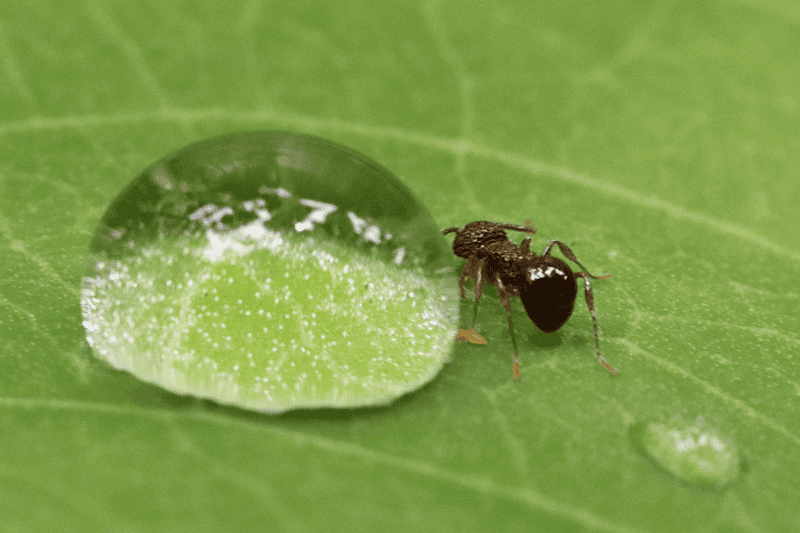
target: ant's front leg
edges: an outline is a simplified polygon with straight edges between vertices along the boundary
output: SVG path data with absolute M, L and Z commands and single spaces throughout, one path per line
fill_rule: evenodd
M 513 329 L 510 300 L 510 295 L 500 284 L 497 288 L 499 297 L 507 315 L 507 316 L 512 343 L 514 350 L 514 354 L 513 371 L 515 379 L 519 380 L 521 377 L 521 372 L 519 356 L 514 334 Z
M 471 277 L 476 280 L 476 287 L 477 285 L 477 280 L 480 275 L 480 271 L 479 264 L 480 260 L 476 256 L 472 256 L 467 261 L 462 271 L 460 278 L 461 299 L 466 299 L 465 285 L 466 281 Z
M 470 277 L 474 278 L 475 282 L 474 288 L 475 302 L 473 317 L 469 330 L 459 329 L 456 338 L 458 342 L 466 341 L 475 344 L 487 344 L 485 338 L 478 334 L 475 329 L 479 304 L 483 289 L 483 282 L 484 280 L 480 266 L 480 260 L 474 256 L 469 258 L 462 272 L 461 281 L 461 295 L 462 299 L 466 297 L 465 292 L 465 281 Z

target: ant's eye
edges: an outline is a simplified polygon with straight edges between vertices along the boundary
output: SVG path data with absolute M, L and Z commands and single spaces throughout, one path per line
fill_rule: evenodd
M 273 413 L 303 407 L 348 407 L 387 403 L 429 381 L 449 358 L 457 325 L 457 291 L 449 265 L 448 248 L 428 211 L 392 173 L 362 154 L 321 138 L 284 132 L 234 134 L 189 145 L 149 167 L 114 200 L 101 221 L 91 247 L 91 266 L 83 282 L 82 307 L 87 338 L 97 357 L 171 391 Z

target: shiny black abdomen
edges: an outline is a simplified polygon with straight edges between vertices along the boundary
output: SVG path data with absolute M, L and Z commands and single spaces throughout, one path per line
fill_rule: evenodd
M 556 331 L 565 323 L 572 313 L 577 292 L 577 284 L 572 271 L 564 261 L 549 255 L 532 258 L 525 267 L 525 287 L 519 287 L 521 299 L 528 315 L 535 325 L 543 331 L 548 333 Z

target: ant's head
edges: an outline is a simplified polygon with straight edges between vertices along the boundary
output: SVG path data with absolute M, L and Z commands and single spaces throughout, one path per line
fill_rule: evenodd
M 486 250 L 491 244 L 507 242 L 508 238 L 500 224 L 484 221 L 476 221 L 468 224 L 463 228 L 459 229 L 455 228 L 450 228 L 443 230 L 443 234 L 455 232 L 456 236 L 453 243 L 453 249 L 456 256 L 468 259 L 473 256 L 480 259 L 485 258 Z

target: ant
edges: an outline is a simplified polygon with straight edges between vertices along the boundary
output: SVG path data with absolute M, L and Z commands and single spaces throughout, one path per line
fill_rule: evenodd
M 550 333 L 560 329 L 572 313 L 577 293 L 577 279 L 582 278 L 584 282 L 586 303 L 592 317 L 597 359 L 600 364 L 613 374 L 617 375 L 617 370 L 608 363 L 600 352 L 597 321 L 594 306 L 594 298 L 589 279 L 606 279 L 612 275 L 596 276 L 589 273 L 566 244 L 553 238 L 540 257 L 530 251 L 531 237 L 526 237 L 519 246 L 508 240 L 505 230 L 521 231 L 533 236 L 536 230 L 529 219 L 524 226 L 483 221 L 472 222 L 460 229 L 455 227 L 444 229 L 442 234 L 457 233 L 452 247 L 455 255 L 467 259 L 460 278 L 461 299 L 466 298 L 465 283 L 470 277 L 475 280 L 474 291 L 476 299 L 472 324 L 469 330 L 459 330 L 457 338 L 459 342 L 466 341 L 476 344 L 486 344 L 486 340 L 475 331 L 479 303 L 483 290 L 484 280 L 495 287 L 506 312 L 514 351 L 513 371 L 516 380 L 521 378 L 519 355 L 513 330 L 510 301 L 510 297 L 520 297 L 530 319 L 542 331 Z M 551 249 L 556 244 L 566 258 L 580 266 L 584 271 L 574 273 L 565 261 L 550 255 Z

